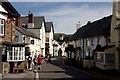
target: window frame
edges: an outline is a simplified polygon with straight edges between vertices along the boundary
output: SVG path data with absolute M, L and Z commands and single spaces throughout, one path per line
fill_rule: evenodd
M 24 61 L 25 59 L 25 54 L 24 47 L 8 47 L 7 56 L 7 61 L 10 62 L 20 61 Z
M 0 37 L 6 36 L 5 35 L 5 19 L 0 18 Z M 2 34 L 1 28 L 3 26 L 3 32 Z M 2 23 L 3 20 L 3 24 Z

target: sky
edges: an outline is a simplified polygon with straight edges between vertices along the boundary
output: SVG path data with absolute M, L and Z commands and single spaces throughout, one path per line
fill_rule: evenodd
M 72 0 L 69 1 L 69 2 L 65 0 L 66 1 L 56 2 L 54 0 L 50 2 L 46 1 L 47 2 L 43 2 L 39 0 L 38 2 L 34 0 L 34 2 L 29 2 L 27 1 L 25 2 L 21 0 L 21 2 L 18 2 L 14 0 L 15 1 L 9 0 L 10 1 L 11 1 L 11 3 L 19 13 L 23 16 L 27 16 L 30 10 L 32 12 L 34 16 L 43 16 L 45 17 L 45 21 L 47 22 L 51 22 L 52 21 L 54 25 L 55 33 L 59 33 L 72 34 L 76 31 L 76 23 L 79 22 L 80 22 L 81 26 L 85 25 L 88 21 L 94 22 L 92 21 L 98 20 L 104 17 L 106 17 L 112 14 L 112 1 L 110 0 L 105 0 L 109 2 L 93 2 L 95 0 L 92 0 L 92 2 L 88 2 L 91 0 L 89 0 L 84 2 L 81 0 L 81 3 L 80 0 L 77 3 L 77 0 L 73 0 L 75 1 L 73 3 Z M 103 0 L 99 0 L 101 1 Z

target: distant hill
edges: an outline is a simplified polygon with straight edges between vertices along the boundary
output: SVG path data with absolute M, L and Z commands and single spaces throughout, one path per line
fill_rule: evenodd
M 64 41 L 66 41 L 70 38 L 72 34 L 68 34 L 60 33 L 54 33 L 54 40 L 59 41 L 57 42 L 61 45 Z M 63 40 L 60 40 L 60 37 L 63 36 Z

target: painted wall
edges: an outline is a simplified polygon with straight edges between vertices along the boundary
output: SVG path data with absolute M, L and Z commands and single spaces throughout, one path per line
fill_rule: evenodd
M 4 12 L 8 13 L 7 12 L 0 4 L 0 11 Z M 2 16 L 4 15 L 0 14 L 0 18 L 7 20 L 7 16 Z
M 30 40 L 34 40 L 34 44 L 31 44 L 27 46 L 30 47 L 30 50 L 32 58 L 35 56 L 35 52 L 38 56 L 40 53 L 40 40 L 35 38 L 30 37 Z
M 42 26 L 40 30 L 40 35 L 41 43 L 40 41 L 41 47 L 40 46 L 41 49 L 41 53 L 45 58 L 45 25 L 43 21 Z

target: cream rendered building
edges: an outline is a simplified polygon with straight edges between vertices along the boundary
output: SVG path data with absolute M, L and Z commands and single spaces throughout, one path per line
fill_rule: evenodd
M 115 50 L 114 48 L 115 52 L 114 50 L 115 54 L 115 65 L 116 69 L 120 69 L 120 0 L 112 0 L 114 1 L 113 4 L 113 14 L 111 28 L 111 35 L 110 40 L 111 38 L 111 44 L 114 45 L 115 45 Z

